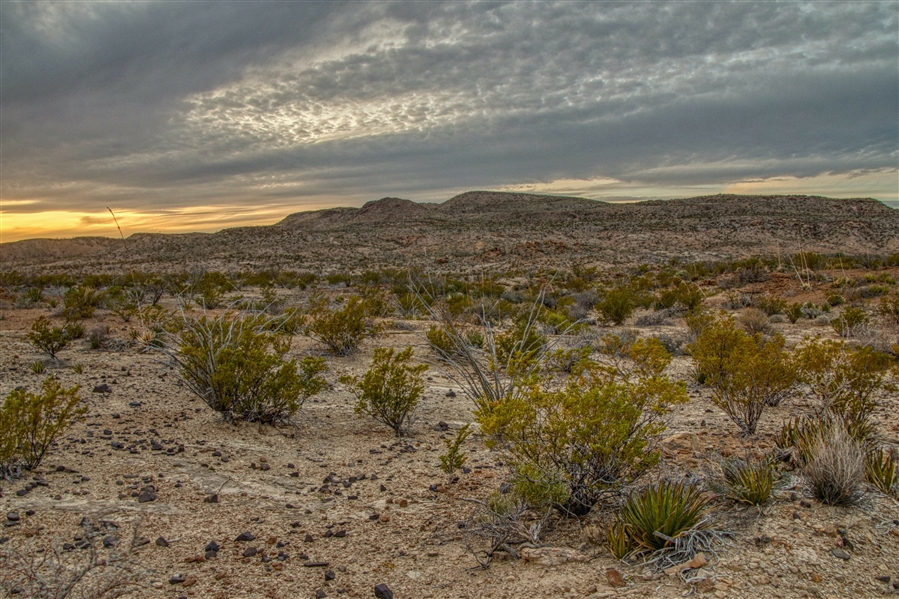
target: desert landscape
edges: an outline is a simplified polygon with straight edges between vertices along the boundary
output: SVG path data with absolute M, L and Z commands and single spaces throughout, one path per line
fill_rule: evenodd
M 432 205 L 389 197 L 356 207 L 297 213 L 271 226 L 233 228 L 210 234 L 137 234 L 121 238 L 34 239 L 0 245 L 0 394 L 7 402 L 69 394 L 79 398 L 67 417 L 57 405 L 42 417 L 66 425 L 41 441 L 32 437 L 0 447 L 0 595 L 7 597 L 296 597 L 497 598 L 728 597 L 842 598 L 899 596 L 899 213 L 875 200 L 788 196 L 716 196 L 617 204 L 568 197 L 475 191 Z M 10 409 L 0 424 L 8 440 L 28 419 Z M 639 508 L 661 513 L 665 526 L 640 528 Z M 679 501 L 692 502 L 680 528 L 671 523 Z M 649 508 L 648 494 L 672 489 L 665 505 Z

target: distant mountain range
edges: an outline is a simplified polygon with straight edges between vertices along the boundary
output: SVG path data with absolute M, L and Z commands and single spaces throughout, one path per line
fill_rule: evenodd
M 472 190 L 438 204 L 421 204 L 398 198 L 382 198 L 358 208 L 337 208 L 296 213 L 271 226 L 230 228 L 211 234 L 134 234 L 125 240 L 93 237 L 61 240 L 33 239 L 0 245 L 0 261 L 5 269 L 61 268 L 182 270 L 197 266 L 225 270 L 275 267 L 326 272 L 416 265 L 440 270 L 513 268 L 578 264 L 626 264 L 677 258 L 685 260 L 719 259 L 756 255 L 791 255 L 801 251 L 854 254 L 899 252 L 899 212 L 874 199 L 837 199 L 809 196 L 751 196 L 721 195 L 620 204 L 570 197 Z

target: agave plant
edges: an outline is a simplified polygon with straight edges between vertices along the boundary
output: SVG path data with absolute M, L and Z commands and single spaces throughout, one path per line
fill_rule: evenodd
M 673 546 L 679 536 L 703 526 L 705 517 L 709 510 L 709 499 L 702 496 L 701 491 L 698 487 L 686 482 L 663 481 L 633 493 L 620 511 L 620 517 L 626 528 L 628 535 L 639 550 L 654 551 Z
M 878 448 L 871 451 L 867 454 L 866 465 L 866 480 L 886 495 L 899 493 L 899 463 L 894 454 L 888 451 L 884 451 Z
M 736 501 L 753 505 L 760 505 L 769 499 L 772 493 L 777 476 L 776 470 L 771 462 L 767 460 L 757 461 L 746 461 L 739 459 L 731 459 L 721 463 L 725 483 L 727 487 L 727 496 Z

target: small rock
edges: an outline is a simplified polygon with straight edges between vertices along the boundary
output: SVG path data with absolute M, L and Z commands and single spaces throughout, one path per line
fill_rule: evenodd
M 878 576 L 874 578 L 880 582 L 889 584 L 892 578 L 889 576 Z
M 139 503 L 146 503 L 155 501 L 157 499 L 157 495 L 151 491 L 145 491 L 140 493 L 137 498 Z
M 103 546 L 107 548 L 113 548 L 117 546 L 120 542 L 120 540 L 117 536 L 113 535 L 107 535 L 103 540 Z
M 94 393 L 111 393 L 112 389 L 107 383 L 103 383 L 95 386 L 92 391 Z
M 248 532 L 243 532 L 235 538 L 235 541 L 240 542 L 247 542 L 252 541 L 256 538 L 252 533 Z
M 570 562 L 585 562 L 589 561 L 589 557 L 573 549 L 561 547 L 544 547 L 542 548 L 523 548 L 520 553 L 521 558 L 529 562 L 535 562 L 542 565 L 549 566 L 554 566 Z
M 685 570 L 696 569 L 703 567 L 708 563 L 703 552 L 698 552 L 692 559 L 672 567 L 666 569 L 664 572 L 670 576 L 676 576 Z
M 849 560 L 851 555 L 844 550 L 840 548 L 835 548 L 830 551 L 831 555 L 837 558 L 844 560 Z
M 258 551 L 257 548 L 253 547 L 249 547 L 242 553 L 243 557 L 247 558 L 252 557 L 256 555 Z
M 180 584 L 184 582 L 186 577 L 182 574 L 176 574 L 172 576 L 171 576 L 169 580 L 169 584 Z
M 20 521 L 20 515 L 16 512 L 12 511 L 7 513 L 7 520 L 12 522 L 16 522 Z
M 307 532 L 304 538 L 304 542 L 308 543 L 312 543 L 314 540 L 311 534 Z
M 218 494 L 213 494 L 206 496 L 203 501 L 206 503 L 219 503 L 219 498 Z
M 324 579 L 327 581 L 331 581 L 335 580 L 336 576 L 335 572 L 332 570 L 327 570 L 324 574 Z M 889 580 L 886 581 L 889 582 Z
M 220 550 L 220 546 L 214 540 L 210 542 L 209 542 L 205 548 L 204 550 L 207 552 L 217 552 Z
M 608 584 L 615 588 L 620 588 L 626 586 L 626 582 L 623 576 L 618 570 L 614 569 L 609 569 L 605 572 Z
M 315 591 L 315 595 L 316 599 L 324 599 L 327 597 L 327 593 L 322 589 L 320 588 Z
M 381 599 L 394 599 L 394 594 L 392 590 L 384 583 L 380 583 L 374 587 L 374 594 L 376 598 Z

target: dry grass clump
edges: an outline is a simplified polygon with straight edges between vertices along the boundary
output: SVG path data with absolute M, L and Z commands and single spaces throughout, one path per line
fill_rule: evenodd
M 849 505 L 857 500 L 861 483 L 865 480 L 866 461 L 864 448 L 860 442 L 852 438 L 840 422 L 835 421 L 829 426 L 823 426 L 818 431 L 808 459 L 803 468 L 803 474 L 814 496 L 825 504 L 832 505 Z
M 756 308 L 748 308 L 737 318 L 742 327 L 750 334 L 768 334 L 772 330 L 769 317 L 764 311 Z

